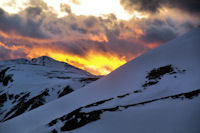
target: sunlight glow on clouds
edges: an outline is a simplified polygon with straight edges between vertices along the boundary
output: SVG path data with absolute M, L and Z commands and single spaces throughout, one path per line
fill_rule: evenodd
M 48 56 L 57 60 L 66 62 L 74 66 L 85 70 L 93 74 L 100 75 L 106 75 L 118 67 L 135 58 L 145 52 L 179 36 L 180 35 L 191 30 L 200 24 L 200 11 L 199 2 L 195 0 L 165 0 L 163 1 L 155 0 L 73 0 L 0 0 L 0 60 L 3 60 L 19 58 L 27 58 L 29 59 L 41 56 Z
M 0 0 L 0 7 L 4 9 L 6 11 L 13 14 L 16 13 L 17 13 L 21 10 L 24 10 L 26 8 L 26 4 L 29 2 L 26 0 Z
M 80 3 L 82 4 L 78 5 L 74 4 L 70 5 L 72 9 L 73 12 L 77 15 L 89 15 L 100 16 L 104 14 L 111 14 L 111 13 L 115 14 L 118 19 L 128 20 L 129 19 L 133 16 L 126 12 L 120 4 L 120 0 L 80 0 Z
M 58 17 L 62 17 L 66 15 L 69 15 L 65 12 L 61 11 L 60 5 L 63 4 L 68 4 L 71 8 L 72 12 L 77 15 L 86 15 L 101 16 L 107 14 L 115 14 L 118 19 L 128 20 L 134 16 L 140 18 L 145 17 L 147 16 L 142 15 L 139 13 L 135 11 L 133 14 L 131 14 L 124 10 L 124 9 L 120 3 L 120 0 L 76 0 L 81 4 L 76 4 L 69 0 L 42 0 L 50 7 L 51 7 L 58 16 Z M 28 0 L 1 0 L 0 3 L 0 4 L 4 10 L 10 13 L 17 13 L 22 10 L 25 9 L 28 4 Z

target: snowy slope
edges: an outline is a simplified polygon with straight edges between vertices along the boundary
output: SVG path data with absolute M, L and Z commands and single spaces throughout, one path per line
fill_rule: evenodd
M 2 122 L 22 114 L 23 113 L 29 111 L 47 103 L 80 88 L 98 78 L 92 75 L 87 72 L 74 67 L 68 64 L 54 60 L 45 56 L 44 56 L 30 60 L 20 59 L 5 61 L 0 61 L 0 100 L 1 98 L 0 105 L 0 121 Z
M 114 71 L 110 74 L 88 85 L 61 98 L 48 103 L 47 104 L 20 116 L 5 122 L 0 125 L 0 131 L 7 133 L 17 132 L 24 133 L 36 133 L 59 132 L 82 133 L 134 133 L 132 132 L 141 133 L 199 133 L 200 129 L 199 125 L 200 121 L 200 63 L 199 59 L 200 55 L 200 27 L 186 34 L 155 49 L 150 51 L 131 61 Z

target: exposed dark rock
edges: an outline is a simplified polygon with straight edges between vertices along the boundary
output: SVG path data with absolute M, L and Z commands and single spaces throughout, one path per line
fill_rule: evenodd
M 58 120 L 64 121 L 69 120 L 61 129 L 61 131 L 67 131 L 75 129 L 85 125 L 86 124 L 93 121 L 100 119 L 100 115 L 103 111 L 104 110 L 97 111 L 93 111 L 88 113 L 80 112 L 82 108 L 88 108 L 100 105 L 113 99 L 115 98 L 110 98 L 108 99 L 99 101 L 95 103 L 90 104 L 86 106 L 79 108 L 68 114 L 58 119 L 53 120 L 47 125 L 52 126 L 56 124 Z
M 130 93 L 126 93 L 126 94 L 118 96 L 116 97 L 120 98 L 123 98 L 129 95 L 130 95 Z
M 48 124 L 50 127 L 56 124 L 57 123 L 57 119 L 53 120 L 49 123 Z
M 50 95 L 48 94 L 49 90 L 47 89 L 44 91 L 39 95 L 32 98 L 27 102 L 33 105 L 31 106 L 30 110 L 31 110 L 36 108 L 44 104 L 45 102 L 45 101 L 44 97 Z
M 20 96 L 19 95 L 15 95 L 15 100 L 19 98 Z
M 2 94 L 0 96 L 0 108 L 2 106 L 5 101 L 7 101 L 7 97 L 6 93 Z
M 67 120 L 64 125 L 64 126 L 61 127 L 61 131 L 69 131 L 83 126 L 93 121 L 95 121 L 99 119 L 100 119 L 100 114 L 104 113 L 101 111 L 103 110 L 96 110 L 98 111 L 87 112 L 89 113 L 80 112 L 76 112 L 78 113 L 73 115 L 75 116 L 73 116 L 68 119 Z
M 104 112 L 106 111 L 113 112 L 118 110 L 120 106 L 116 106 L 116 107 L 104 109 L 101 110 Z
M 132 104 L 124 106 L 119 106 L 121 107 L 128 108 L 133 106 L 142 105 L 156 101 L 162 100 L 170 98 L 175 99 L 182 99 L 180 100 L 187 99 L 191 99 L 198 96 L 200 93 L 200 89 L 193 91 L 179 94 L 175 95 L 169 96 L 164 97 L 151 100 L 147 101 L 134 104 Z
M 23 107 L 23 105 L 26 99 L 30 94 L 31 93 L 28 93 L 26 94 L 19 99 L 18 101 L 19 103 L 15 106 L 8 112 L 6 114 L 4 117 L 5 118 L 1 121 L 5 121 L 14 117 L 18 115 L 19 115 L 24 112 Z M 7 118 L 12 112 L 13 112 L 16 111 L 15 114 L 14 113 L 11 117 Z
M 176 67 L 174 67 L 171 65 L 167 65 L 162 67 L 156 68 L 155 68 L 148 73 L 146 77 L 147 81 L 145 81 L 145 83 L 141 86 L 145 89 L 147 88 L 145 87 L 151 86 L 156 84 L 161 80 L 163 76 L 167 74 L 169 75 L 181 73 L 183 73 L 187 70 L 181 70 Z M 176 76 L 173 77 L 176 78 Z
M 12 76 L 14 75 L 10 74 L 6 76 L 3 80 L 3 85 L 6 86 L 8 85 L 9 81 L 11 82 L 15 81 L 12 79 Z
M 29 97 L 30 93 L 27 93 L 25 94 L 24 93 L 20 95 L 23 95 L 23 96 L 18 99 L 18 102 L 20 102 L 23 103 L 26 100 L 27 97 Z M 24 95 L 23 94 L 24 94 Z
M 139 105 L 143 105 L 157 101 L 161 100 L 170 99 L 168 98 L 177 99 L 183 99 L 183 98 L 187 99 L 191 99 L 199 95 L 200 93 L 200 89 L 197 90 L 185 93 L 178 94 L 176 95 L 168 96 L 151 100 L 138 103 L 125 105 L 119 105 L 111 108 L 107 108 L 96 110 L 89 112 L 83 112 L 82 109 L 90 107 L 93 107 L 89 105 L 96 105 L 95 103 L 82 107 L 79 108 L 67 114 L 48 123 L 48 126 L 51 127 L 57 124 L 58 121 L 64 122 L 64 125 L 59 129 L 62 131 L 68 131 L 76 129 L 81 127 L 87 124 L 100 119 L 101 114 L 102 114 L 107 111 L 109 112 L 122 111 L 130 107 L 138 106 Z M 104 101 L 106 101 L 105 99 Z
M 14 96 L 13 94 L 9 94 L 8 96 L 10 101 L 11 100 L 15 97 Z
M 90 104 L 84 107 L 87 108 L 97 106 L 109 101 L 115 99 L 113 98 L 109 98 L 111 99 L 102 100 L 95 103 Z
M 164 75 L 171 72 L 172 73 L 176 73 L 173 68 L 172 65 L 167 65 L 162 67 L 161 67 L 151 70 L 146 77 L 148 80 L 155 79 L 159 79 Z
M 148 82 L 144 82 L 146 83 L 141 86 L 144 87 L 144 88 L 158 83 L 160 81 L 150 81 Z
M 48 78 L 52 79 L 52 78 L 65 79 L 70 79 L 72 77 L 57 77 L 49 76 Z
M 74 91 L 73 90 L 68 84 L 58 96 L 59 97 L 61 97 Z
M 18 99 L 18 104 L 11 109 L 4 117 L 4 120 L 2 121 L 5 121 L 15 117 L 25 112 L 26 111 L 28 111 L 28 109 L 31 105 L 31 109 L 30 107 L 29 111 L 38 107 L 44 104 L 45 100 L 44 97 L 49 95 L 48 92 L 49 90 L 47 89 L 44 91 L 39 95 L 32 98 L 28 100 L 25 99 L 28 97 L 29 97 L 30 93 L 25 94 L 25 95 Z M 16 113 L 12 114 L 9 118 L 8 116 L 12 113 L 15 112 Z
M 40 97 L 36 98 L 32 103 L 32 99 L 29 103 L 33 105 L 31 107 L 30 110 L 31 110 L 36 108 L 42 105 L 44 105 L 45 100 L 43 98 Z
M 8 67 L 0 71 L 0 82 L 3 82 L 3 80 L 5 77 L 5 75 L 8 69 L 10 69 L 10 67 Z
M 12 74 L 6 75 L 6 72 L 11 68 L 9 67 L 6 68 L 0 71 L 0 82 L 2 82 L 4 86 L 7 86 L 10 80 L 11 83 L 12 82 L 13 82 L 12 76 L 14 76 Z
M 100 78 L 84 78 L 80 79 L 81 82 L 85 82 L 88 83 L 98 80 Z
M 141 93 L 143 91 L 141 90 L 136 90 L 132 93 Z
M 187 99 L 192 99 L 193 97 L 197 97 L 200 93 L 200 89 L 198 90 L 196 90 L 191 92 L 178 94 L 178 95 L 171 96 L 171 98 L 176 99 L 177 98 L 181 98 L 182 100 L 183 97 Z
M 50 132 L 52 133 L 57 133 L 57 131 L 55 129 Z

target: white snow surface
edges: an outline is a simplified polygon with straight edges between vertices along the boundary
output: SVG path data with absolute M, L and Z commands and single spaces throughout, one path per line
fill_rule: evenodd
M 41 106 L 36 109 L 0 124 L 0 131 L 3 133 L 13 133 L 17 132 L 22 133 L 45 133 L 50 132 L 55 128 L 57 132 L 61 132 L 61 127 L 65 124 L 60 121 L 50 128 L 46 125 L 53 120 L 69 113 L 77 109 L 98 101 L 113 98 L 113 99 L 100 105 L 81 109 L 85 112 L 88 112 L 100 109 L 111 108 L 117 106 L 135 104 L 160 98 L 189 92 L 200 89 L 200 28 L 197 28 L 192 31 L 178 38 L 160 46 L 125 64 L 106 76 L 86 86 L 58 99 Z M 89 123 L 85 125 L 70 131 L 64 131 L 71 133 L 150 133 L 199 133 L 200 129 L 199 125 L 200 121 L 200 96 L 198 95 L 190 99 L 186 98 L 180 99 L 175 99 L 171 98 L 163 99 L 141 105 L 130 107 L 126 109 L 124 108 L 120 111 L 108 112 L 110 111 L 105 112 L 100 115 L 100 119 Z M 167 65 L 171 65 L 175 69 L 177 73 L 171 74 L 164 74 L 157 84 L 150 85 L 145 88 L 142 85 L 148 81 L 146 76 L 153 70 Z M 129 93 L 127 96 L 120 98 L 118 96 L 123 95 Z M 138 93 L 132 93 L 137 90 L 142 91 Z
M 94 76 L 85 71 L 74 67 L 66 63 L 57 61 L 45 56 L 33 59 L 30 61 L 26 59 L 20 59 L 5 61 L 0 61 L 0 71 L 7 69 L 5 68 L 10 68 L 6 71 L 5 76 L 12 75 L 12 80 L 14 81 L 9 81 L 7 86 L 0 82 L 0 95 L 6 94 L 7 99 L 0 108 L 0 121 L 9 117 L 17 111 L 14 111 L 5 118 L 5 115 L 10 111 L 16 106 L 19 106 L 20 100 L 24 95 L 29 94 L 24 101 L 25 102 L 39 95 L 46 90 L 48 93 L 48 95 L 43 97 L 37 99 L 45 104 L 58 98 L 60 93 L 63 91 L 66 86 L 70 86 L 70 88 L 74 91 L 84 86 L 91 81 L 85 82 L 87 81 L 80 81 L 90 78 L 97 78 L 97 76 Z M 31 108 L 27 108 L 25 112 L 26 112 Z M 37 100 L 34 101 L 37 102 Z M 17 97 L 19 98 L 14 98 Z

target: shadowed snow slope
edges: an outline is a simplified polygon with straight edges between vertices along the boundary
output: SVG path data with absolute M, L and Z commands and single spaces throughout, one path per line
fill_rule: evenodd
M 10 133 L 15 132 L 26 133 L 30 132 L 35 133 L 59 132 L 80 133 L 165 133 L 199 133 L 200 129 L 199 125 L 200 121 L 200 63 L 199 59 L 200 55 L 200 28 L 198 28 L 186 34 L 157 48 L 146 53 L 122 66 L 108 75 L 80 89 L 38 108 L 13 119 L 6 121 L 0 125 L 0 131 L 4 133 Z
M 5 61 L 0 61 L 0 123 L 13 118 L 47 103 L 67 94 L 71 93 L 72 91 L 76 90 L 99 78 L 94 76 L 83 70 L 74 67 L 66 63 L 57 61 L 45 56 L 33 59 L 30 61 L 26 59 L 20 59 Z

